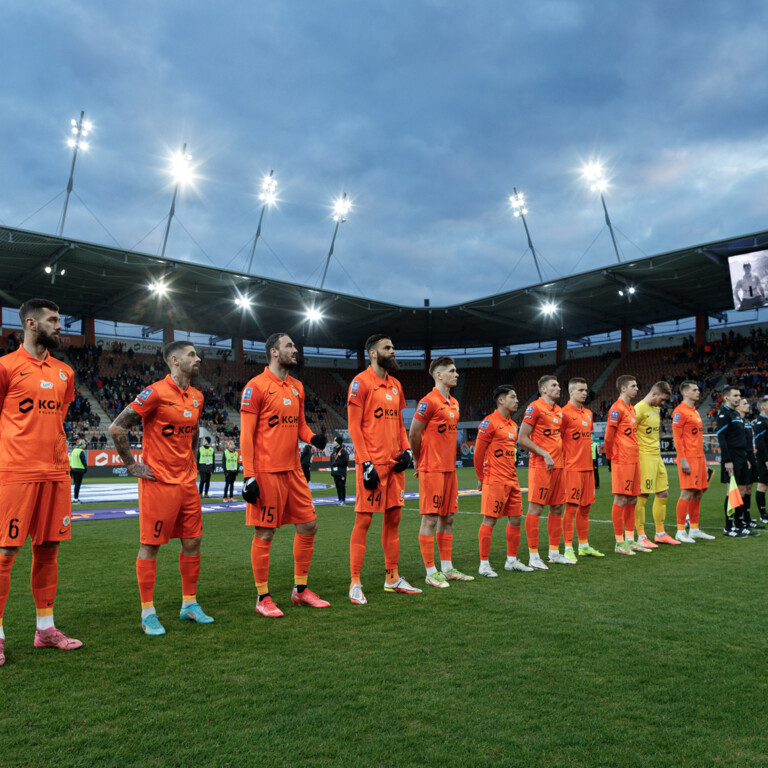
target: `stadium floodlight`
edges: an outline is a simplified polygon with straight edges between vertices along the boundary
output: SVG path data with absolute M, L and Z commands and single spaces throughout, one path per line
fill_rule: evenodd
M 62 236 L 66 218 L 70 196 L 73 189 L 73 180 L 78 150 L 86 151 L 89 149 L 89 145 L 85 138 L 92 129 L 92 124 L 84 119 L 84 111 L 82 111 L 78 120 L 73 119 L 70 121 L 71 125 L 72 136 L 67 140 L 67 146 L 73 149 L 73 155 L 63 210 L 57 235 Z
M 266 208 L 276 204 L 277 200 L 277 183 L 274 177 L 274 171 L 271 169 L 269 174 L 262 179 L 261 190 L 258 196 L 262 202 L 262 206 L 257 228 L 252 247 L 247 271 L 250 274 L 256 246 L 261 233 L 262 222 Z
M 52 268 L 50 265 L 46 265 L 48 266 L 45 266 L 44 270 L 46 274 L 51 274 L 52 272 Z
M 594 192 L 599 192 L 604 212 L 606 224 L 609 230 L 617 260 L 620 264 L 622 262 L 613 228 L 608 212 L 605 200 L 604 193 L 608 186 L 608 181 L 605 175 L 603 165 L 593 160 L 582 167 L 582 175 L 590 186 L 590 190 Z
M 324 317 L 321 311 L 313 307 L 307 309 L 306 314 L 306 319 L 311 323 L 320 321 Z
M 241 307 L 244 311 L 245 310 L 249 309 L 251 305 L 250 297 L 243 295 L 238 295 L 234 300 L 237 306 Z
M 330 261 L 334 251 L 335 243 L 340 224 L 346 222 L 348 213 L 350 212 L 352 205 L 345 191 L 341 196 L 335 200 L 333 206 L 333 219 L 336 223 L 329 252 L 326 261 L 320 285 L 321 290 L 324 286 L 326 277 Z
M 523 193 L 519 193 L 513 186 L 514 194 L 509 197 L 509 201 L 515 217 L 522 220 L 525 230 L 529 247 L 532 253 L 540 282 L 544 282 L 538 259 L 530 234 L 525 216 L 528 212 L 525 202 L 525 198 Z
M 162 244 L 161 255 L 162 259 L 165 254 L 171 223 L 173 217 L 175 212 L 175 206 L 180 184 L 184 184 L 192 180 L 193 175 L 190 163 L 192 157 L 186 151 L 187 145 L 185 142 L 181 151 L 174 154 L 171 158 L 171 163 L 170 172 L 175 181 L 174 190 L 166 228 Z
M 633 294 L 637 291 L 636 290 L 634 286 L 630 286 L 628 289 L 629 294 Z
M 547 301 L 542 305 L 541 310 L 545 315 L 552 315 L 558 310 L 558 306 L 555 302 Z
M 162 296 L 166 295 L 168 289 L 166 284 L 160 281 L 156 281 L 149 284 L 149 289 L 152 293 L 156 293 L 157 295 Z

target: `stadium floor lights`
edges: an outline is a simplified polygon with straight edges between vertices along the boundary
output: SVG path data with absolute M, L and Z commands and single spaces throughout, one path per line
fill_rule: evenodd
M 175 211 L 175 206 L 179 188 L 180 185 L 185 184 L 191 181 L 193 177 L 192 169 L 190 164 L 192 157 L 186 151 L 187 145 L 185 142 L 181 151 L 174 154 L 171 158 L 171 165 L 170 172 L 174 179 L 175 183 L 170 210 L 161 250 L 161 259 L 165 254 L 171 224 Z
M 81 110 L 80 119 L 71 119 L 71 130 L 73 135 L 67 140 L 67 146 L 73 149 L 73 154 L 69 178 L 67 186 L 65 199 L 58 234 L 61 238 L 64 229 L 70 196 L 73 189 L 73 180 L 78 150 L 86 151 L 89 149 L 89 145 L 85 138 L 92 129 L 92 124 L 84 118 L 85 113 Z
M 605 221 L 610 233 L 617 261 L 621 264 L 621 259 L 612 224 L 608 212 L 604 196 L 604 191 L 608 188 L 609 184 L 605 176 L 603 165 L 596 161 L 591 161 L 584 166 L 581 173 L 590 185 L 591 192 L 599 192 L 605 216 Z
M 336 223 L 331 244 L 324 269 L 319 289 L 323 289 L 330 261 L 334 251 L 335 243 L 340 224 L 346 222 L 348 213 L 351 210 L 352 204 L 348 197 L 345 191 L 341 197 L 336 199 L 333 206 L 333 219 Z
M 262 202 L 262 207 L 254 240 L 250 255 L 247 272 L 250 274 L 256 246 L 261 233 L 262 222 L 266 208 L 276 204 L 277 202 L 277 183 L 274 177 L 274 171 L 270 170 L 270 174 L 262 179 L 261 190 L 258 197 Z

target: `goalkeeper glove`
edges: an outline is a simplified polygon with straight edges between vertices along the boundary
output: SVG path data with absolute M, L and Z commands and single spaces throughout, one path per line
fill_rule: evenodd
M 393 471 L 399 473 L 412 466 L 413 466 L 413 454 L 411 449 L 406 449 L 397 457 L 395 465 L 393 467 Z
M 316 448 L 322 451 L 326 447 L 327 443 L 327 438 L 324 432 L 314 435 L 309 442 Z
M 378 487 L 380 480 L 377 472 L 372 462 L 368 461 L 365 461 L 362 466 L 364 486 L 367 490 L 374 490 Z
M 258 484 L 255 478 L 251 477 L 244 479 L 242 491 L 242 498 L 248 503 L 254 504 L 260 499 L 260 492 Z

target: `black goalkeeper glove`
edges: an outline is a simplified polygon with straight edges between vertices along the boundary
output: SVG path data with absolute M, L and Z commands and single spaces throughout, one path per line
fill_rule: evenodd
M 242 493 L 242 497 L 247 503 L 256 504 L 260 497 L 260 492 L 258 484 L 255 478 L 252 477 L 248 478 L 244 478 Z
M 402 472 L 406 469 L 413 466 L 413 453 L 411 449 L 406 449 L 397 457 L 395 465 L 393 467 L 393 471 L 398 473 Z
M 321 433 L 313 435 L 310 442 L 314 447 L 321 451 L 326 447 L 327 443 L 327 438 L 325 433 L 321 431 Z
M 372 462 L 367 461 L 362 464 L 363 482 L 365 489 L 373 491 L 378 487 L 380 480 L 377 472 Z

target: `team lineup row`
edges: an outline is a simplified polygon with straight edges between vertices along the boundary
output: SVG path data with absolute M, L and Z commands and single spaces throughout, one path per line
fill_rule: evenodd
M 381 513 L 386 592 L 420 594 L 399 572 L 399 522 L 404 501 L 405 471 L 412 466 L 418 478 L 421 521 L 419 540 L 428 586 L 441 589 L 475 578 L 458 570 L 452 563 L 453 520 L 458 508 L 455 450 L 460 406 L 451 393 L 460 376 L 451 357 L 439 357 L 429 366 L 435 388 L 419 402 L 408 433 L 403 423 L 404 393 L 395 375 L 399 369 L 390 337 L 379 333 L 365 342 L 370 365 L 351 382 L 348 394 L 348 424 L 357 462 L 355 520 L 350 541 L 350 602 L 366 605 L 361 576 L 372 515 Z M 63 421 L 74 394 L 74 371 L 49 353 L 58 347 L 61 324 L 58 307 L 48 300 L 31 299 L 20 308 L 25 342 L 17 351 L 0 358 L 0 436 L 15 448 L 4 452 L 0 465 L 0 665 L 5 663 L 3 617 L 14 559 L 29 535 L 32 540 L 32 589 L 37 615 L 35 647 L 79 648 L 83 643 L 63 634 L 53 623 L 53 608 L 58 580 L 58 543 L 71 537 L 69 477 Z M 488 559 L 495 521 L 506 517 L 507 571 L 548 570 L 539 553 L 539 516 L 548 507 L 548 564 L 574 565 L 578 556 L 604 557 L 588 543 L 589 515 L 595 492 L 591 450 L 592 414 L 584 405 L 589 388 L 585 379 L 569 381 L 569 403 L 559 407 L 560 385 L 553 375 L 539 379 L 539 397 L 526 409 L 520 430 L 512 418 L 519 401 L 512 385 L 500 385 L 493 393 L 496 408 L 479 426 L 474 461 L 481 498 L 482 521 L 478 535 L 481 577 L 497 577 Z M 192 344 L 178 340 L 163 349 L 170 374 L 141 391 L 109 427 L 111 438 L 129 473 L 138 478 L 140 543 L 136 564 L 143 631 L 150 636 L 166 634 L 153 606 L 158 548 L 173 538 L 180 539 L 181 619 L 212 624 L 197 600 L 202 520 L 196 461 L 203 394 L 191 384 L 199 374 L 201 360 Z M 330 604 L 306 587 L 318 525 L 310 491 L 300 468 L 297 447 L 299 439 L 323 450 L 327 438 L 310 430 L 304 420 L 304 386 L 290 374 L 297 364 L 297 348 L 287 333 L 275 333 L 266 340 L 267 367 L 247 383 L 241 396 L 241 444 L 247 525 L 254 528 L 250 557 L 257 592 L 256 613 L 272 619 L 283 615 L 269 593 L 270 547 L 276 528 L 295 525 L 293 603 L 322 609 Z M 671 394 L 666 382 L 658 382 L 634 409 L 637 381 L 626 374 L 617 380 L 619 396 L 610 411 L 605 437 L 614 494 L 612 513 L 617 553 L 630 556 L 658 547 L 714 538 L 699 529 L 699 504 L 708 483 L 701 419 L 694 406 L 700 394 L 694 381 L 681 384 L 682 403 L 674 410 L 673 427 L 681 489 L 674 539 L 663 530 L 668 481 L 659 448 L 659 407 Z M 518 559 L 523 516 L 522 497 L 516 470 L 517 444 L 531 453 L 525 526 L 529 554 L 528 565 Z M 743 463 L 735 448 L 723 451 L 724 471 L 744 481 Z M 140 463 L 130 453 L 127 433 L 141 421 L 144 444 Z M 645 502 L 654 493 L 654 540 L 644 533 Z M 738 419 L 732 417 L 718 433 L 722 447 L 738 429 Z

